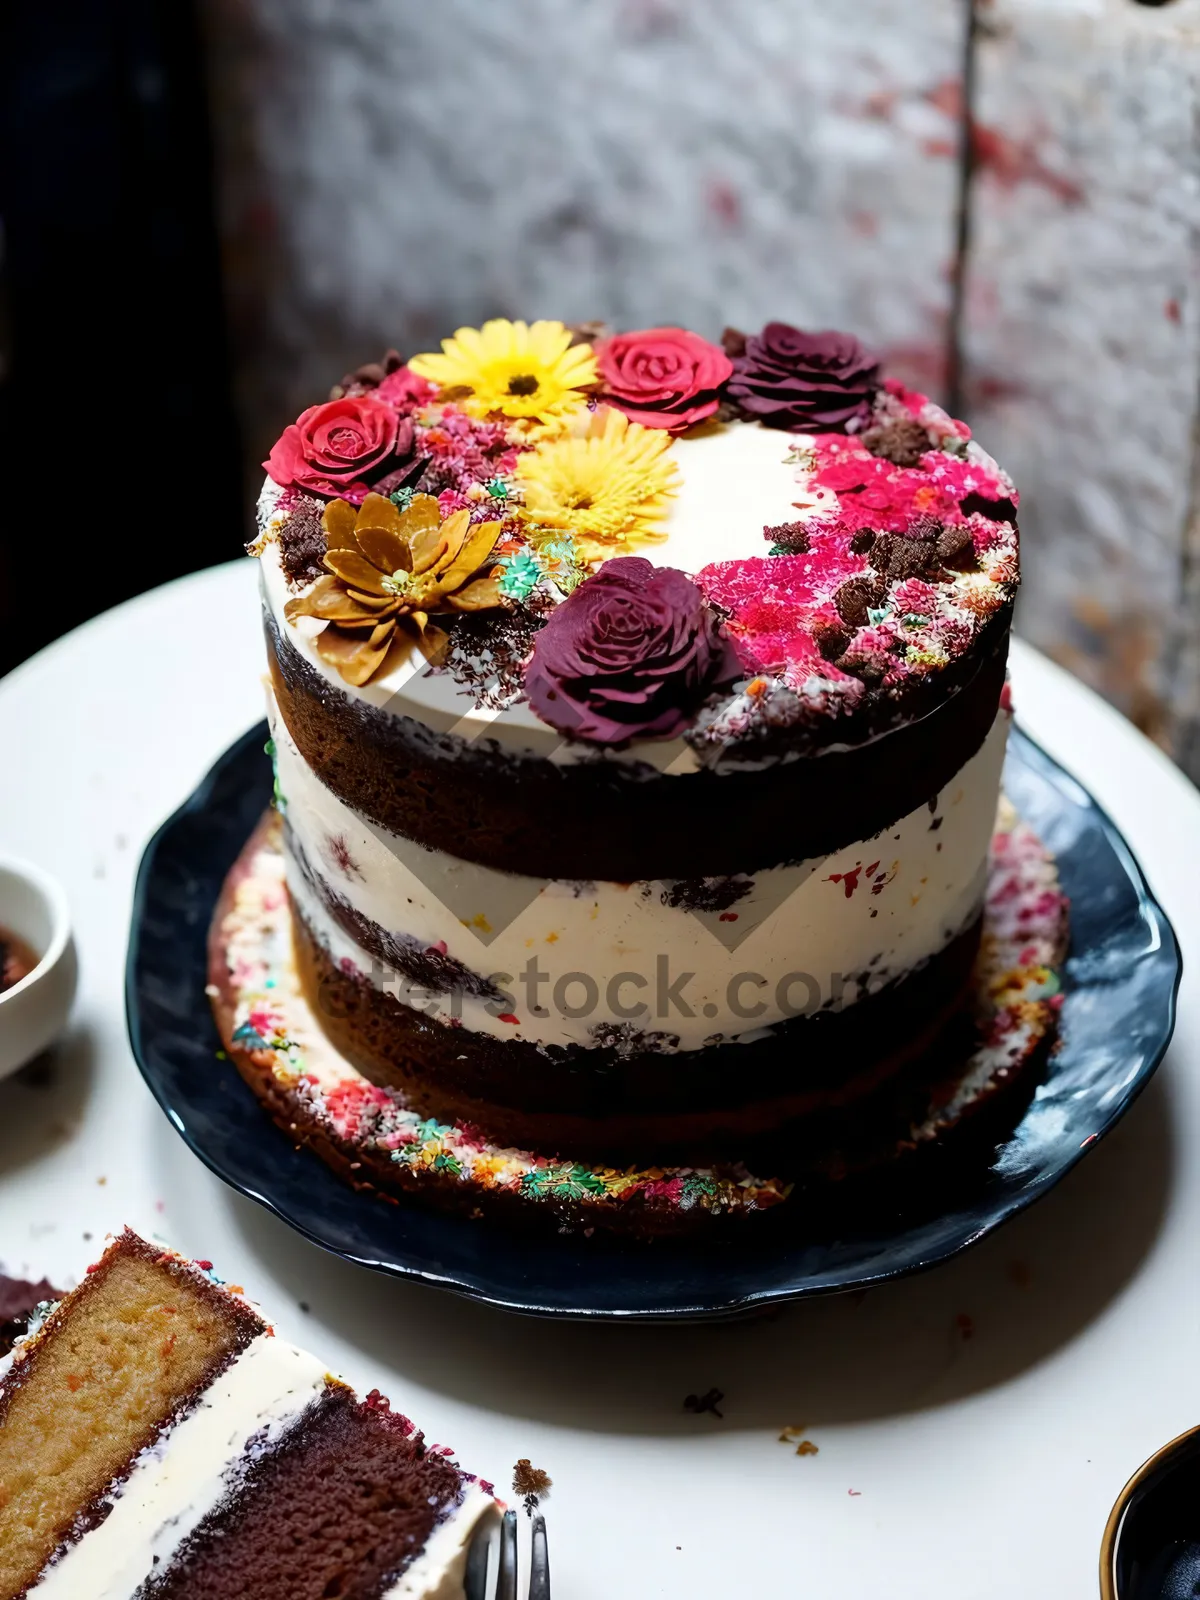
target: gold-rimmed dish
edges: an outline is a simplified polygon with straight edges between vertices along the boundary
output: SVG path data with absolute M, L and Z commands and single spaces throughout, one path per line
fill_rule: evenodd
M 1100 1600 L 1177 1600 L 1200 1593 L 1200 1425 L 1177 1436 L 1148 1459 L 1126 1483 L 1111 1512 L 1104 1531 L 1100 1557 Z

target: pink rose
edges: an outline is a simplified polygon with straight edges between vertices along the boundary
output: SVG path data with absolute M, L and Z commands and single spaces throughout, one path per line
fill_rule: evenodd
M 275 483 L 360 503 L 370 488 L 369 482 L 398 450 L 402 422 L 393 406 L 363 395 L 340 398 L 311 407 L 286 429 L 263 466 Z M 406 453 L 412 450 L 412 423 L 405 423 Z
M 639 424 L 678 433 L 716 413 L 719 402 L 717 390 L 733 373 L 732 363 L 720 348 L 681 328 L 663 327 L 617 335 L 595 346 L 604 387 L 603 398 Z

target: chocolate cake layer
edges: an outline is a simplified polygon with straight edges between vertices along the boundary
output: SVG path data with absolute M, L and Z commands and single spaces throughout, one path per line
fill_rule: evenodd
M 432 1020 L 359 975 L 348 974 L 330 955 L 293 903 L 297 963 L 309 1002 L 331 1044 L 373 1083 L 400 1091 L 440 1120 L 473 1124 L 495 1143 L 548 1152 L 563 1150 L 616 1163 L 639 1160 L 696 1162 L 761 1159 L 761 1151 L 792 1145 L 800 1122 L 824 1111 L 850 1108 L 882 1084 L 942 1052 L 966 997 L 982 924 L 978 920 L 910 976 L 846 1007 L 793 1017 L 750 1043 L 728 1042 L 682 1053 L 652 1047 L 670 1036 L 629 1034 L 612 1045 L 558 1047 L 496 1038 Z
M 462 1496 L 462 1474 L 444 1455 L 426 1449 L 422 1437 L 404 1419 L 390 1414 L 384 1401 L 358 1401 L 350 1390 L 334 1385 L 274 1450 L 252 1459 L 232 1498 L 202 1521 L 164 1572 L 139 1589 L 137 1600 L 364 1600 L 393 1593 L 397 1580 L 424 1547 L 439 1520 Z
M 545 877 L 623 881 L 731 876 L 830 853 L 854 841 L 870 838 L 939 792 L 980 748 L 996 717 L 1004 682 L 1011 607 L 994 616 L 972 652 L 916 687 L 905 700 L 905 724 L 878 726 L 854 716 L 822 723 L 825 750 L 747 770 L 664 775 L 649 766 L 596 759 L 564 764 L 503 751 L 484 735 L 470 744 L 333 687 L 266 619 L 267 644 L 275 693 L 288 730 L 307 763 L 336 796 L 376 824 L 430 848 L 499 869 Z

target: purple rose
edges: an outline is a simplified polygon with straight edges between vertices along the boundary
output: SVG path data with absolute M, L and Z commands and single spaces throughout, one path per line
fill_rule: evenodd
M 560 603 L 536 638 L 524 685 L 530 704 L 542 720 L 569 736 L 615 746 L 638 737 L 670 737 L 684 728 L 712 685 L 738 675 L 736 659 L 696 584 L 683 571 L 657 567 L 641 556 L 611 559 Z
M 878 385 L 880 359 L 851 335 L 834 331 L 806 332 L 784 323 L 771 321 L 758 336 L 746 337 L 744 350 L 733 357 L 734 374 L 726 389 L 747 415 L 769 426 L 804 432 L 851 432 L 869 419 L 871 399 Z

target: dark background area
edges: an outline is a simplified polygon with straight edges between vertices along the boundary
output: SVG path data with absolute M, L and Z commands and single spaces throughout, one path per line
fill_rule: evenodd
M 191 0 L 67 0 L 41 5 L 12 2 L 0 10 L 0 202 L 3 237 L 0 276 L 0 445 L 5 501 L 0 529 L 0 674 L 89 616 L 182 573 L 238 555 L 243 537 L 242 489 L 215 232 L 208 119 L 196 14 Z

